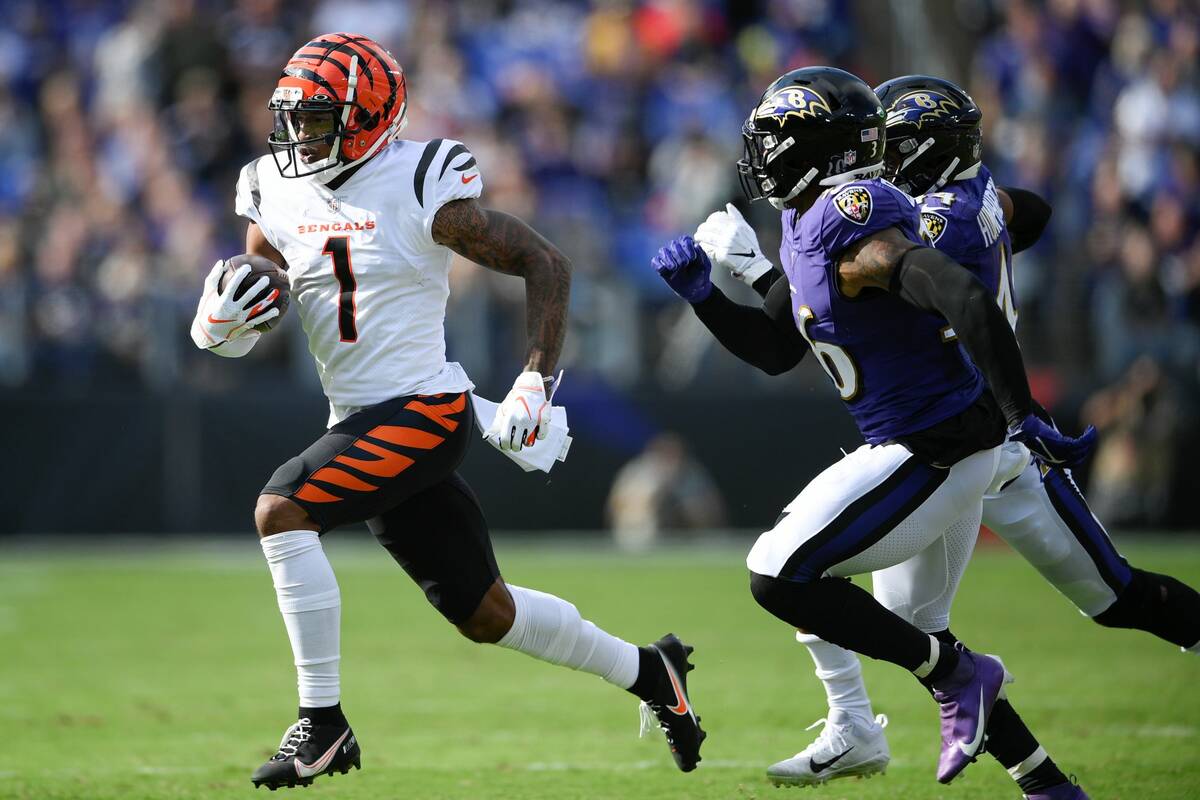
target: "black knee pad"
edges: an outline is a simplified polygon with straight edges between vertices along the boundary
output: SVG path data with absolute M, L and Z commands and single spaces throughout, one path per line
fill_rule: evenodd
M 1144 630 L 1182 647 L 1190 647 L 1200 640 L 1200 595 L 1194 589 L 1171 577 L 1133 568 L 1130 582 L 1110 607 L 1093 618 L 1096 623 L 1106 627 Z
M 759 605 L 776 617 L 799 629 L 815 633 L 823 618 L 827 618 L 831 610 L 824 584 L 838 579 L 826 578 L 813 582 L 804 582 L 772 577 L 751 572 L 750 588 L 752 594 Z
M 801 628 L 806 627 L 793 621 L 797 616 L 801 602 L 800 593 L 796 588 L 804 585 L 793 582 L 752 572 L 750 580 L 751 594 L 760 606 L 775 616 Z
M 1154 599 L 1155 593 L 1153 583 L 1147 579 L 1149 574 L 1139 569 L 1133 568 L 1130 582 L 1109 608 L 1093 617 L 1094 621 L 1101 626 L 1113 628 L 1137 628 L 1142 619 L 1153 613 Z
M 794 627 L 808 632 L 830 642 L 872 658 L 887 660 L 913 670 L 928 658 L 929 648 L 928 637 L 881 605 L 861 587 L 855 586 L 849 579 L 826 577 L 807 582 L 782 579 L 751 573 L 751 591 L 756 601 L 773 615 Z

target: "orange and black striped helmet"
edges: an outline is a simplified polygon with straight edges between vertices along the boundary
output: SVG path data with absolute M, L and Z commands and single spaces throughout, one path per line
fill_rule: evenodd
M 299 177 L 332 170 L 331 176 L 356 163 L 370 158 L 389 142 L 396 138 L 406 123 L 407 99 L 404 72 L 392 54 L 368 37 L 346 33 L 331 33 L 318 36 L 303 46 L 290 58 L 282 72 L 268 107 L 275 112 L 275 127 L 267 140 L 282 176 Z M 318 136 L 301 140 L 298 114 L 328 114 L 332 123 Z M 319 143 L 331 145 L 328 158 L 305 164 L 300 157 L 300 148 Z

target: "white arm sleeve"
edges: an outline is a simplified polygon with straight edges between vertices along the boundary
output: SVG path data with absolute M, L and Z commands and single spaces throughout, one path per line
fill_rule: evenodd
M 270 244 L 278 251 L 279 247 L 269 225 L 265 224 L 262 209 L 262 201 L 261 186 L 258 173 L 261 158 L 251 162 L 242 168 L 236 186 L 235 211 L 238 215 L 246 218 L 258 225 Z
M 470 151 L 461 142 L 447 139 L 442 141 L 437 153 L 428 166 L 423 182 L 422 205 L 425 213 L 422 222 L 424 237 L 432 243 L 432 225 L 437 212 L 446 202 L 459 199 L 472 199 L 481 197 L 483 181 L 476 160 Z

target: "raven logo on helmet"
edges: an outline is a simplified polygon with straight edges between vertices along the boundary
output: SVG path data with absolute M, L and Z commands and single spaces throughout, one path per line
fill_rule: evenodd
M 859 225 L 864 225 L 868 222 L 872 212 L 872 202 L 870 193 L 866 188 L 859 186 L 848 186 L 833 196 L 833 203 L 840 214 L 848 220 Z
M 758 120 L 775 118 L 781 125 L 788 117 L 794 116 L 800 119 L 811 118 L 817 119 L 831 116 L 832 112 L 828 103 L 822 96 L 812 89 L 802 86 L 789 86 L 782 88 L 763 100 L 757 108 L 754 115 Z
M 908 122 L 919 128 L 927 121 L 936 120 L 960 109 L 960 104 L 943 94 L 928 90 L 921 90 L 908 93 L 900 97 L 888 108 L 886 125 L 891 126 L 901 122 Z

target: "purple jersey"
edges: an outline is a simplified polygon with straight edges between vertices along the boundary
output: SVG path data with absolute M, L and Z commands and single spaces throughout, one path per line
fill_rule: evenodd
M 1015 331 L 1017 316 L 1012 280 L 1012 245 L 994 182 L 987 168 L 981 165 L 976 176 L 950 183 L 940 192 L 928 194 L 918 198 L 923 235 L 931 245 L 971 271 L 987 286 Z
M 853 298 L 844 297 L 837 287 L 835 257 L 862 238 L 893 226 L 912 241 L 921 242 L 920 219 L 915 201 L 885 180 L 873 179 L 853 182 L 829 189 L 802 215 L 791 209 L 784 211 L 781 260 L 792 290 L 792 311 L 797 325 L 839 391 L 867 442 L 875 444 L 923 430 L 966 410 L 982 393 L 983 381 L 977 370 L 956 346 L 946 346 L 941 335 L 947 321 L 916 308 L 892 293 L 868 290 Z

